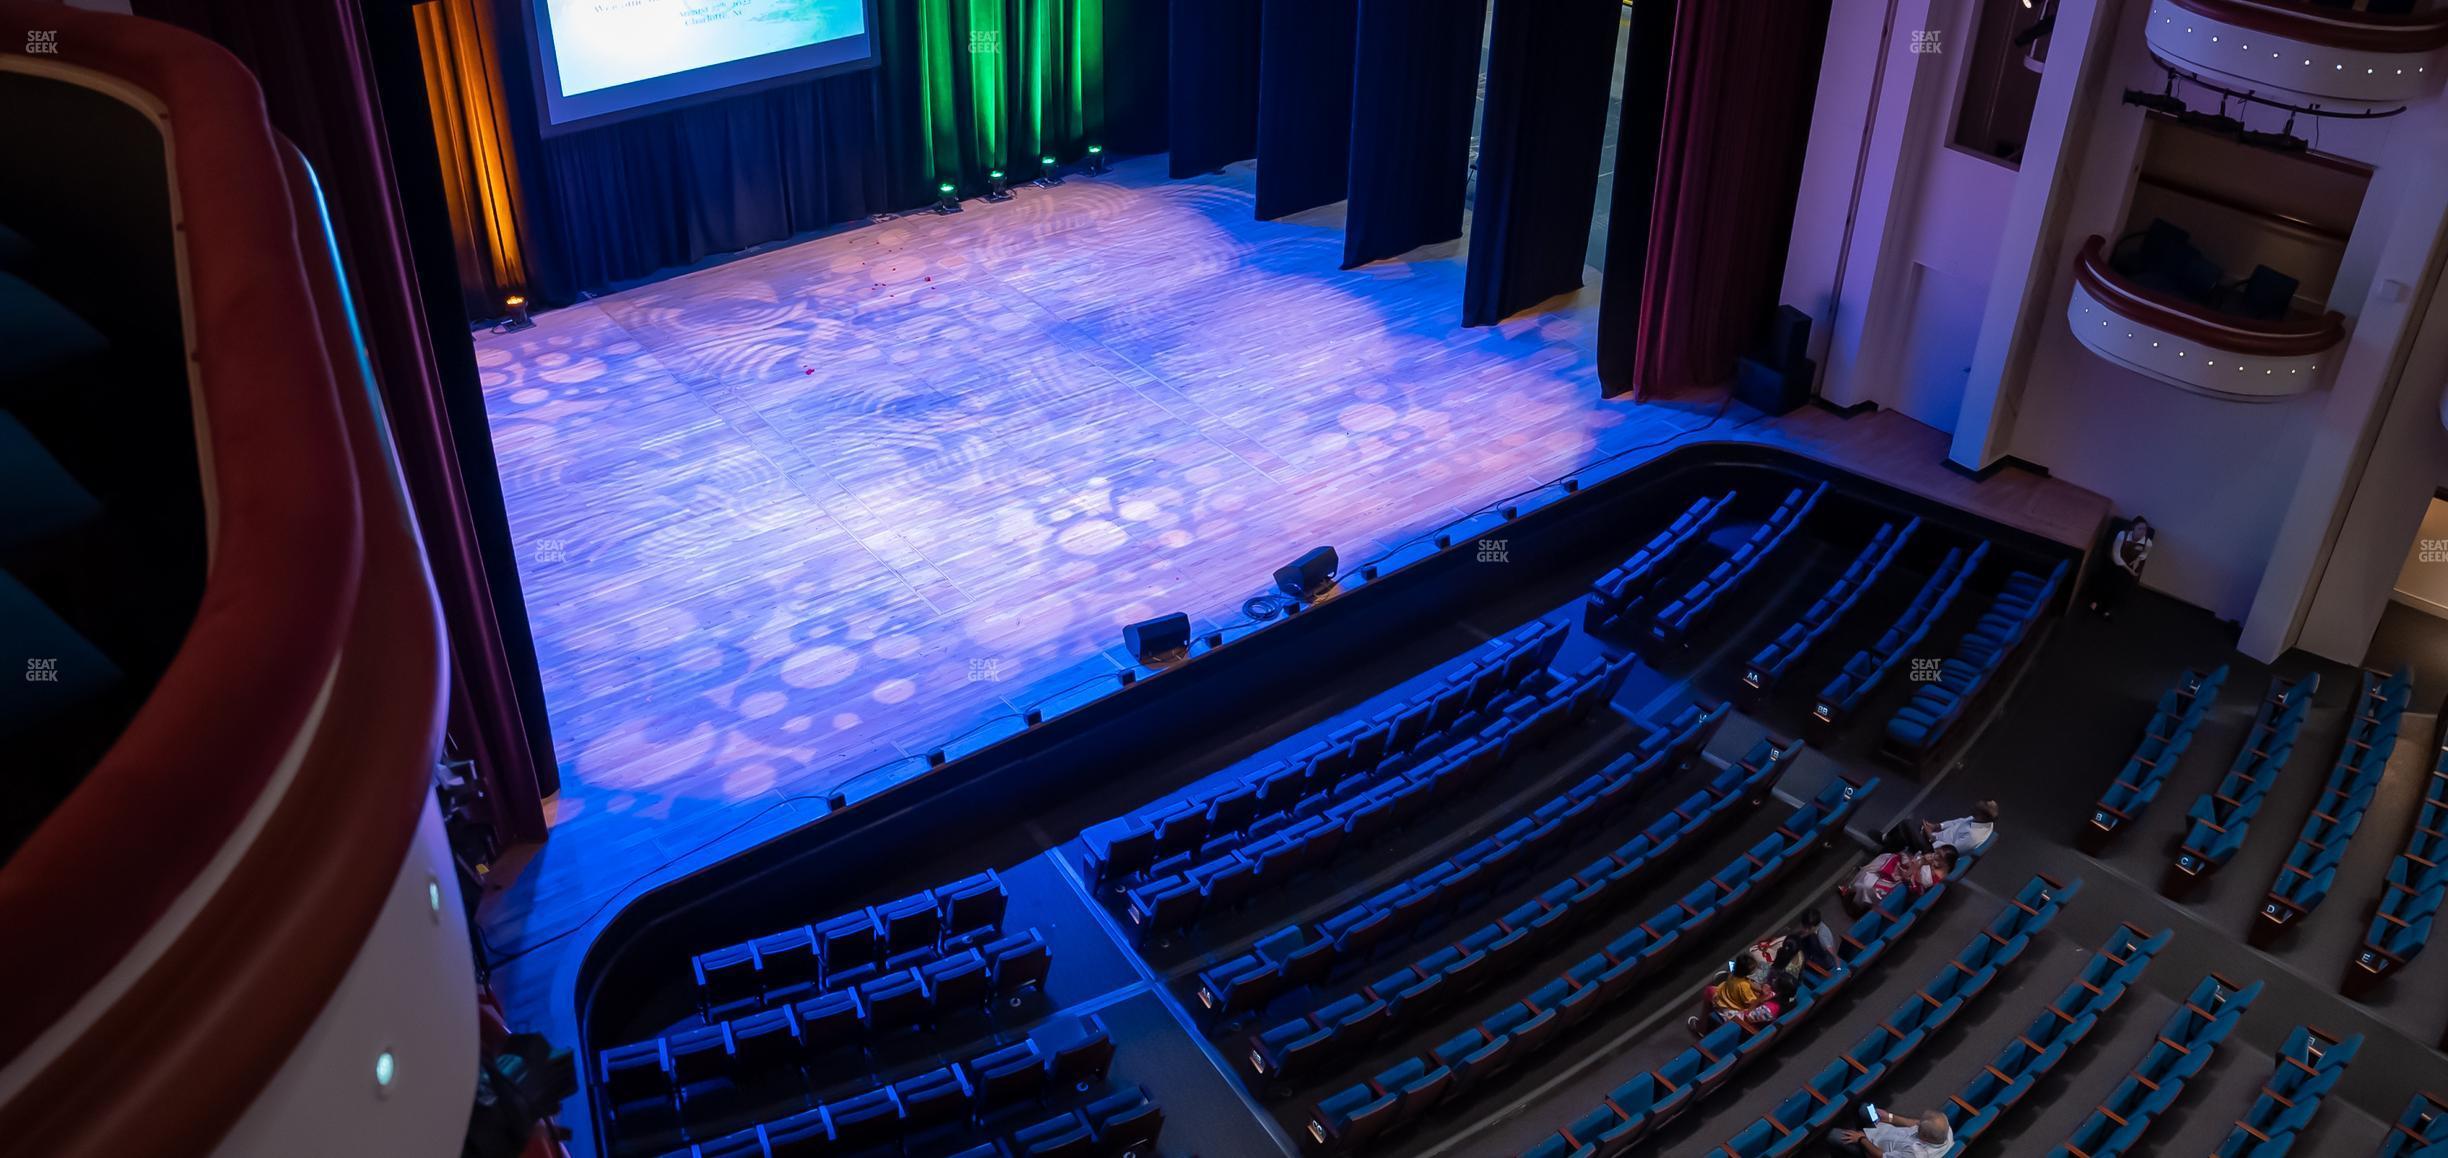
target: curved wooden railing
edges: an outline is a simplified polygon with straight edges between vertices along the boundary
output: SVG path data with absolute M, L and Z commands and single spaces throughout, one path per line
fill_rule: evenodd
M 147 108 L 165 131 L 180 239 L 210 559 L 202 602 L 176 657 L 115 744 L 0 872 L 0 1050 L 13 1081 L 0 1106 L 0 1137 L 30 1153 L 91 1158 L 205 1153 L 245 1112 L 309 1029 L 356 957 L 413 840 L 441 733 L 444 693 L 439 611 L 363 365 L 312 176 L 270 126 L 253 76 L 217 45 L 167 25 L 16 0 L 0 0 L 0 41 L 24 42 L 26 29 L 56 30 L 62 53 L 0 64 L 85 85 Z
M 2448 10 L 2435 9 L 2404 14 L 2374 14 L 2357 9 L 2324 7 L 2290 0 L 2166 0 L 2172 6 L 2212 20 L 2301 43 L 2347 50 L 2386 53 L 2415 53 L 2448 47 Z
M 2106 239 L 2095 234 L 2086 240 L 2076 259 L 2076 280 L 2101 305 L 2135 322 L 2220 350 L 2253 356 L 2288 357 L 2317 354 L 2338 344 L 2345 336 L 2343 315 L 2333 310 L 2319 316 L 2292 314 L 2282 319 L 2264 320 L 2223 313 L 2131 282 L 2108 265 Z

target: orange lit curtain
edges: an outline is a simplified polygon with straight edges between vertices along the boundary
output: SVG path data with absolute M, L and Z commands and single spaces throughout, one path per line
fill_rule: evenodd
M 505 296 L 528 291 L 526 213 L 511 150 L 511 136 L 491 0 L 430 0 L 413 8 L 463 294 L 472 319 L 501 315 Z

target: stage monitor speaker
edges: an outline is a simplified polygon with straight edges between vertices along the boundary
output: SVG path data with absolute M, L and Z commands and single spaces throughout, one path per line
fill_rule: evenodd
M 1339 557 L 1331 546 L 1314 549 L 1273 574 L 1278 589 L 1295 599 L 1312 600 L 1333 588 L 1339 573 Z
M 1174 613 L 1123 627 L 1123 637 L 1126 647 L 1135 658 L 1142 662 L 1152 662 L 1187 650 L 1190 634 L 1190 619 L 1185 613 Z

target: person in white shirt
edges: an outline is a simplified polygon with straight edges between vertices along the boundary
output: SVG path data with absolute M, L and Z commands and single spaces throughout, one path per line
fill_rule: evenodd
M 1854 1158 L 1942 1158 L 1954 1143 L 1950 1122 L 1943 1113 L 1932 1111 L 1912 1119 L 1880 1110 L 1876 1123 L 1866 1130 L 1836 1129 L 1826 1134 L 1823 1148 L 1826 1153 Z
M 2114 534 L 2106 564 L 2100 571 L 2088 609 L 2104 618 L 2112 620 L 2117 609 L 2140 581 L 2155 540 L 2155 529 L 2143 518 L 2138 515 Z
M 1970 815 L 1944 821 L 1901 819 L 1882 834 L 1881 847 L 1889 851 L 1905 852 L 1914 851 L 1926 852 L 1942 845 L 1951 845 L 1965 854 L 1979 850 L 1992 835 L 1999 815 L 1999 806 L 1996 800 L 1977 801 Z

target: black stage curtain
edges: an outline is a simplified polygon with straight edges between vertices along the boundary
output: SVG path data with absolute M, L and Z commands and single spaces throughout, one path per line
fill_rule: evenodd
M 1398 255 L 1423 245 L 1456 239 L 1462 234 L 1480 53 L 1488 0 L 1359 0 L 1345 269 Z
M 544 177 L 525 186 L 543 191 L 537 216 L 545 243 L 529 266 L 543 301 L 567 302 L 580 290 L 596 289 L 753 245 L 931 199 L 933 183 L 919 180 L 895 196 L 876 137 L 878 111 L 874 78 L 850 74 L 681 109 L 530 144 L 519 151 L 534 158 Z
M 1542 300 L 1581 287 L 1601 163 L 1617 35 L 1622 20 L 1620 0 L 1495 0 L 1464 307 L 1465 325 L 1489 325 Z
M 1649 245 L 1649 224 L 1657 186 L 1656 166 L 1662 132 L 1678 0 L 1640 0 L 1632 6 L 1602 284 L 1597 359 L 1603 394 L 1611 396 L 1631 390 L 1640 304 Z
M 1257 146 L 1256 217 L 1269 220 L 1344 200 L 1348 181 L 1357 0 L 1264 0 Z
M 1169 3 L 1165 0 L 1115 0 L 1106 4 L 1104 38 L 1108 147 L 1110 151 L 1133 154 L 1150 154 L 1168 151 Z
M 531 87 L 532 56 L 522 47 L 500 53 L 512 136 L 512 152 L 530 213 L 529 296 L 541 305 L 567 304 L 580 295 L 719 254 L 932 199 L 932 182 L 895 199 L 879 138 L 878 76 L 854 72 L 677 109 L 552 138 L 542 139 Z M 524 29 L 518 0 L 497 0 L 496 20 L 503 29 Z M 879 35 L 891 44 L 898 5 L 885 5 Z
M 1202 174 L 1254 157 L 1257 147 L 1260 25 L 1260 0 L 1172 0 L 1169 85 L 1170 173 L 1175 180 Z

